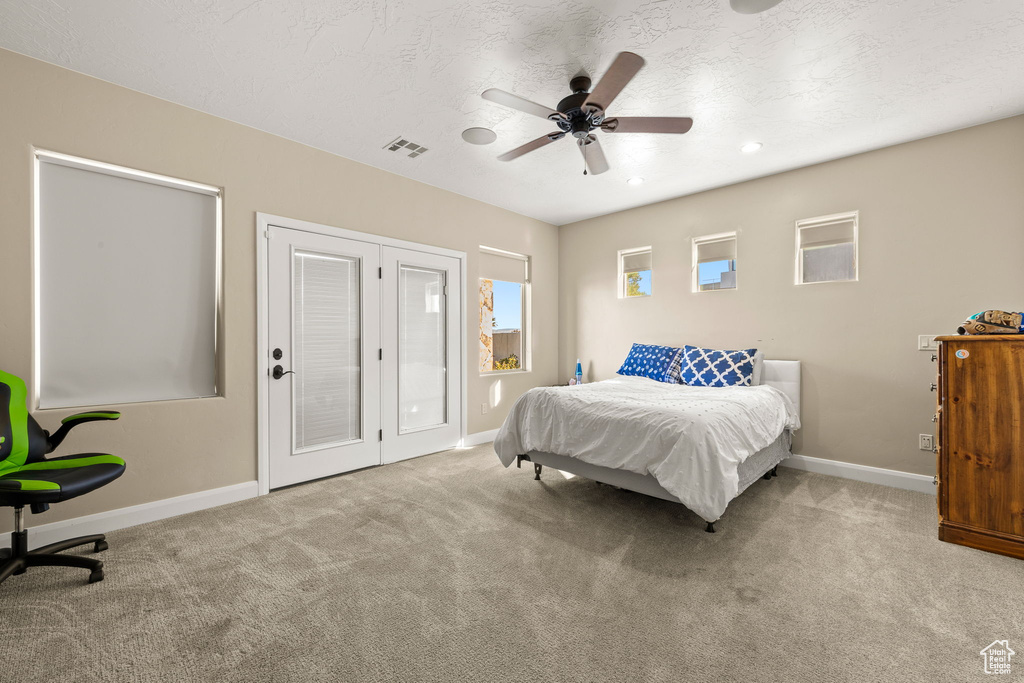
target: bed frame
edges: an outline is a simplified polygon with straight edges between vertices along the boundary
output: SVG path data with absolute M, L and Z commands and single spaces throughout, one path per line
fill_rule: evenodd
M 517 457 L 517 467 L 521 468 L 523 460 L 534 463 L 535 479 L 539 480 L 544 466 L 620 488 L 682 504 L 680 500 L 664 489 L 653 476 L 591 464 L 568 456 L 538 451 L 530 451 Z M 740 483 L 738 495 L 760 478 L 767 479 L 777 475 L 777 465 L 791 454 L 791 434 L 787 429 L 775 442 L 747 458 L 739 467 Z M 762 384 L 773 386 L 787 395 L 793 402 L 798 415 L 800 415 L 800 400 L 801 366 L 800 361 L 764 360 L 762 372 Z M 715 533 L 714 522 L 707 522 L 706 532 Z

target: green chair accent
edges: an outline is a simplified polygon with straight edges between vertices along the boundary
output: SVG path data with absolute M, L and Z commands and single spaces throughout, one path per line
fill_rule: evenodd
M 15 529 L 12 535 L 10 550 L 0 548 L 0 583 L 14 574 L 23 574 L 27 568 L 37 566 L 61 566 L 80 567 L 90 570 L 89 583 L 103 580 L 103 561 L 77 555 L 58 555 L 60 551 L 90 544 L 94 544 L 94 553 L 106 550 L 108 545 L 103 534 L 84 536 L 52 544 L 33 550 L 28 550 L 28 532 L 24 528 L 24 506 L 28 505 L 33 514 L 45 513 L 51 503 L 61 502 L 87 493 L 107 484 L 121 476 L 125 468 L 124 460 L 112 455 L 95 453 L 71 455 L 47 459 L 45 455 L 54 451 L 74 427 L 87 422 L 118 419 L 121 413 L 113 411 L 92 411 L 63 418 L 61 427 L 52 435 L 41 427 L 27 411 L 25 383 L 15 376 L 0 370 L 0 506 L 12 506 L 15 512 Z

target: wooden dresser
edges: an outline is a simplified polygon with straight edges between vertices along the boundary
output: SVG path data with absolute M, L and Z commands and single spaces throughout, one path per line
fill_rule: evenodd
M 938 336 L 938 500 L 940 540 L 1024 559 L 1024 335 Z

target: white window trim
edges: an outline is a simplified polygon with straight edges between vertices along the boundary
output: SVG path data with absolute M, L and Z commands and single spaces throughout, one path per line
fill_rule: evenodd
M 618 298 L 623 299 L 641 299 L 653 296 L 653 250 L 652 246 L 641 247 L 621 250 L 617 251 L 617 260 Z M 626 296 L 625 272 L 623 267 L 624 257 L 649 252 L 651 256 L 651 290 L 649 294 L 642 294 L 635 296 Z
M 532 371 L 532 345 L 531 341 L 532 329 L 532 260 L 530 256 L 516 252 L 480 245 L 479 251 L 499 256 L 520 260 L 524 262 L 525 274 L 522 293 L 522 308 L 521 312 L 522 328 L 521 332 L 522 344 L 522 355 L 520 368 L 512 370 L 499 370 L 483 371 L 479 370 L 479 361 L 477 364 L 479 377 L 492 377 L 498 375 L 506 375 L 528 373 Z M 477 280 L 484 279 L 494 279 L 479 275 Z M 476 306 L 479 313 L 479 300 Z
M 799 220 L 795 221 L 795 285 L 814 285 L 853 282 L 859 281 L 859 210 L 839 213 Z M 800 234 L 802 229 L 819 227 L 836 223 L 846 222 L 853 221 L 854 267 L 854 278 L 847 280 L 828 280 L 809 282 L 803 282 L 803 264 Z
M 705 293 L 715 291 L 735 291 L 738 287 L 738 276 L 736 286 L 731 288 L 702 290 L 700 289 L 698 279 L 698 249 L 699 245 L 708 244 L 733 240 L 736 244 L 736 256 L 733 260 L 738 260 L 738 231 L 731 231 L 712 234 L 692 238 L 691 255 L 691 289 L 692 293 Z

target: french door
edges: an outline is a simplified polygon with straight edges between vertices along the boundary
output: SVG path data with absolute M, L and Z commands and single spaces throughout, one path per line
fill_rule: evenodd
M 382 367 L 382 461 L 386 463 L 450 448 L 461 439 L 461 331 L 460 320 L 461 282 L 458 259 L 406 249 L 383 247 L 382 310 L 383 362 Z
M 379 344 L 380 291 L 378 273 L 380 254 L 379 245 L 278 227 L 269 228 L 268 271 L 271 380 L 269 388 L 270 454 L 270 486 L 275 488 L 380 463 Z
M 271 225 L 267 229 L 268 414 L 269 486 L 275 488 L 446 449 L 457 445 L 462 432 L 461 327 L 461 263 L 457 258 L 377 243 Z

